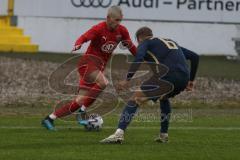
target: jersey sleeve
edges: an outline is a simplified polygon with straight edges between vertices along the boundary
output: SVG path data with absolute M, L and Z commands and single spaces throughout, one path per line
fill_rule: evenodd
M 137 49 L 133 42 L 132 41 L 129 34 L 128 30 L 123 26 L 122 27 L 121 31 L 122 29 L 122 35 L 123 37 L 122 42 L 123 46 L 127 47 L 128 49 L 131 53 L 131 54 L 135 56 L 137 51 Z
M 138 69 L 140 66 L 142 61 L 143 63 L 144 59 L 144 58 L 146 54 L 148 49 L 148 44 L 146 40 L 145 42 L 144 42 L 138 46 L 137 51 L 134 62 L 131 65 L 129 69 L 127 74 L 126 79 L 127 80 L 129 81 L 133 77 L 135 73 Z
M 94 26 L 83 34 L 83 35 L 80 36 L 75 43 L 75 46 L 80 45 L 81 45 L 86 42 L 90 40 L 91 40 L 95 39 L 98 35 L 100 27 L 99 29 L 98 25 L 96 25 Z
M 199 56 L 195 53 L 194 52 L 187 49 L 183 47 L 181 47 L 182 50 L 184 55 L 187 60 L 190 60 L 191 64 L 189 65 L 191 65 L 190 72 L 190 79 L 192 82 L 195 78 L 198 67 L 199 61 Z

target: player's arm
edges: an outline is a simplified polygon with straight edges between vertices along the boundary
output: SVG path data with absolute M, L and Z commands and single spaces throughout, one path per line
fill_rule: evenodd
M 135 57 L 135 59 L 132 64 L 131 64 L 126 77 L 126 81 L 130 81 L 131 79 L 134 75 L 136 71 L 137 71 L 141 64 L 144 60 L 145 55 L 147 54 L 148 46 L 148 41 L 146 41 L 142 43 L 138 46 L 137 51 L 137 53 Z
M 183 47 L 181 47 L 182 50 L 184 55 L 187 60 L 190 60 L 190 80 L 187 87 L 187 90 L 192 90 L 193 88 L 194 82 L 198 67 L 199 62 L 199 58 L 198 54 Z
M 75 51 L 80 49 L 83 43 L 88 42 L 90 40 L 92 40 L 96 38 L 98 34 L 98 30 L 97 26 L 94 26 L 86 32 L 77 39 L 74 45 L 74 47 L 72 51 Z
M 130 68 L 129 69 L 125 80 L 119 82 L 117 86 L 117 90 L 122 90 L 127 88 L 128 84 L 128 83 L 134 75 L 136 71 L 137 71 L 141 64 L 141 62 L 145 61 L 144 60 L 144 57 L 147 52 L 147 46 L 146 42 L 144 42 L 138 46 L 137 53 L 135 57 L 135 59 L 130 66 Z
M 122 43 L 123 46 L 128 48 L 128 49 L 131 53 L 131 54 L 135 56 L 137 52 L 137 48 L 136 47 L 132 41 L 129 34 L 128 30 L 124 27 L 122 29 L 122 34 L 123 38 Z

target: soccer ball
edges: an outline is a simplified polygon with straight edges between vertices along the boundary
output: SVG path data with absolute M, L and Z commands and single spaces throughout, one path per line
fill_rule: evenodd
M 91 114 L 90 116 L 89 114 L 89 119 L 87 121 L 87 125 L 85 125 L 85 129 L 88 131 L 100 131 L 103 125 L 103 120 L 101 116 L 97 114 Z

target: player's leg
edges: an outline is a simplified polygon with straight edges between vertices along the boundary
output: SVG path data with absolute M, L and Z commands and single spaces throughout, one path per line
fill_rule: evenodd
M 108 83 L 108 81 L 106 77 L 104 76 L 103 71 L 105 67 L 104 62 L 99 58 L 93 55 L 86 55 L 85 58 L 84 57 L 82 61 L 80 61 L 79 73 L 82 78 L 83 83 L 81 84 L 80 85 L 80 90 L 83 85 L 83 87 L 87 86 L 87 90 L 88 92 L 78 99 L 77 98 L 78 103 L 83 105 L 84 106 L 83 109 L 89 107 L 96 99 L 99 95 L 106 87 Z M 87 62 L 87 66 L 86 64 Z
M 121 116 L 119 120 L 118 127 L 118 128 L 115 133 L 104 139 L 99 142 L 103 143 L 122 143 L 122 142 L 124 139 L 124 133 L 126 129 L 130 123 L 132 119 L 137 111 L 138 107 L 144 102 L 148 100 L 142 92 L 140 89 L 139 91 L 135 92 L 128 102 L 127 103 L 121 114 Z
M 160 117 L 161 121 L 161 131 L 159 135 L 160 136 L 156 138 L 155 141 L 160 142 L 167 142 L 168 140 L 168 130 L 170 115 L 171 109 L 169 100 L 167 99 L 167 95 L 168 95 L 174 91 L 174 84 L 169 81 L 167 80 L 169 79 L 160 79 L 156 77 L 155 77 L 143 83 L 142 89 L 144 90 L 145 95 L 147 95 L 149 99 L 155 101 L 158 99 L 160 99 L 160 105 L 161 113 Z
M 54 120 L 56 120 L 58 118 L 64 117 L 71 114 L 80 108 L 80 104 L 77 103 L 76 99 L 74 99 L 74 100 L 68 103 L 63 105 L 59 108 L 57 109 L 52 113 L 43 119 L 42 122 L 43 127 L 44 127 L 49 130 L 55 130 L 54 124 Z
M 86 125 L 87 121 L 85 120 L 89 117 L 88 116 L 86 112 L 86 108 L 88 108 L 96 99 L 106 87 L 108 83 L 108 81 L 105 77 L 103 73 L 100 71 L 94 71 L 91 75 L 93 76 L 91 77 L 96 77 L 94 80 L 93 78 L 90 84 L 91 84 L 91 86 L 87 84 L 86 83 L 84 80 L 85 84 L 80 86 L 88 86 L 87 91 L 85 94 L 80 94 L 84 96 L 79 97 L 81 96 L 79 96 L 76 100 L 81 106 L 78 113 L 76 117 L 79 124 L 84 125 Z
M 83 104 L 86 108 L 90 106 L 96 99 L 100 94 L 106 87 L 108 85 L 108 81 L 107 79 L 101 71 L 97 70 L 93 72 L 92 72 L 88 81 L 91 84 L 93 84 L 93 86 L 87 90 L 87 91 L 83 96 L 78 98 L 77 101 L 79 104 Z
M 170 117 L 171 111 L 171 107 L 169 99 L 164 99 L 160 100 L 160 106 L 161 112 L 160 116 L 161 120 L 161 127 L 159 136 L 156 139 L 155 137 L 155 141 L 165 143 L 168 141 L 168 132 Z
M 127 128 L 130 123 L 131 123 L 132 119 L 137 111 L 138 107 L 145 102 L 149 100 L 148 99 L 144 93 L 140 90 L 138 91 L 136 91 L 130 99 L 122 112 L 118 125 L 118 129 L 122 130 L 124 132 Z
M 73 103 L 78 105 L 73 106 L 70 111 L 73 112 L 77 110 L 79 107 L 84 112 L 86 108 L 90 106 L 95 100 L 98 96 L 106 87 L 108 83 L 108 82 L 104 75 L 102 72 L 103 68 L 104 70 L 104 65 L 101 59 L 93 55 L 85 55 L 80 59 L 79 64 L 78 71 L 81 78 L 79 85 L 79 94 L 76 98 Z
M 153 77 L 148 80 L 142 83 L 141 89 L 137 90 L 130 99 L 124 109 L 122 113 L 119 121 L 118 128 L 114 134 L 113 134 L 99 142 L 104 143 L 121 143 L 124 139 L 124 132 L 131 121 L 136 112 L 139 105 L 149 100 L 155 99 L 158 98 L 172 90 L 172 85 L 169 83 L 164 81 L 160 81 L 154 77 Z
M 161 99 L 160 98 L 160 102 L 161 116 L 160 114 L 161 122 L 161 127 L 159 135 L 155 140 L 155 141 L 159 142 L 164 143 L 168 142 L 168 130 L 170 122 L 171 110 L 171 105 L 169 99 L 169 98 L 173 97 L 177 95 L 182 91 L 184 90 L 187 84 L 188 80 L 188 76 L 185 75 L 180 73 L 173 73 L 175 74 L 170 74 L 167 76 L 162 78 L 166 81 L 171 82 L 171 83 L 174 87 L 173 90 L 166 95 Z
M 90 106 L 95 100 L 97 97 L 102 91 L 102 90 L 106 88 L 108 82 L 104 75 L 101 71 L 97 70 L 95 70 L 86 77 L 84 78 L 86 82 L 86 78 L 87 79 L 88 87 L 85 87 L 85 89 L 82 88 L 79 93 L 80 93 L 74 100 L 64 105 L 57 109 L 43 120 L 42 123 L 43 126 L 49 130 L 56 130 L 54 129 L 54 125 L 53 123 L 55 119 L 64 117 L 71 114 L 77 110 L 81 107 L 82 110 L 85 110 L 85 108 Z
M 74 112 L 80 108 L 80 106 L 84 105 L 84 107 L 88 107 L 89 105 L 93 103 L 96 98 L 102 91 L 107 85 L 107 80 L 101 71 L 93 71 L 88 77 L 88 81 L 86 82 L 90 85 L 86 86 L 79 91 L 79 95 L 71 102 L 65 105 L 64 105 L 58 109 L 50 115 L 50 119 L 51 117 L 54 119 L 64 117 Z M 54 116 L 55 114 L 55 118 Z
M 101 71 L 97 70 L 96 70 L 91 73 L 84 79 L 89 85 L 87 85 L 84 87 L 79 91 L 79 95 L 73 101 L 59 109 L 54 112 L 55 115 L 59 118 L 63 117 L 72 113 L 79 109 L 81 106 L 82 111 L 85 111 L 85 108 L 89 107 L 96 99 L 99 94 L 105 89 L 108 83 L 108 82 L 104 75 Z

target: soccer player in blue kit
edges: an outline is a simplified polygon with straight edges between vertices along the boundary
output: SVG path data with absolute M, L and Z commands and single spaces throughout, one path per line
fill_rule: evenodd
M 151 67 L 150 67 L 153 73 L 152 77 L 145 81 L 141 84 L 140 89 L 135 91 L 132 96 L 129 100 L 122 113 L 119 122 L 118 127 L 115 133 L 104 139 L 99 142 L 104 143 L 121 143 L 124 139 L 124 133 L 127 127 L 131 121 L 136 112 L 139 105 L 148 100 L 152 100 L 155 101 L 160 100 L 161 118 L 161 125 L 159 137 L 155 138 L 156 143 L 157 142 L 167 143 L 168 139 L 168 132 L 171 109 L 169 98 L 173 97 L 181 92 L 185 90 L 190 91 L 193 89 L 193 84 L 197 70 L 199 61 L 199 56 L 195 53 L 185 48 L 179 46 L 177 43 L 170 39 L 156 38 L 153 37 L 153 34 L 151 29 L 147 27 L 141 27 L 136 33 L 136 38 L 139 44 L 134 62 L 131 65 L 128 71 L 126 79 L 120 82 L 117 87 L 118 90 L 121 90 L 129 88 L 129 82 L 139 68 L 142 62 L 147 62 Z M 188 65 L 186 60 L 190 60 L 190 70 L 189 72 Z

